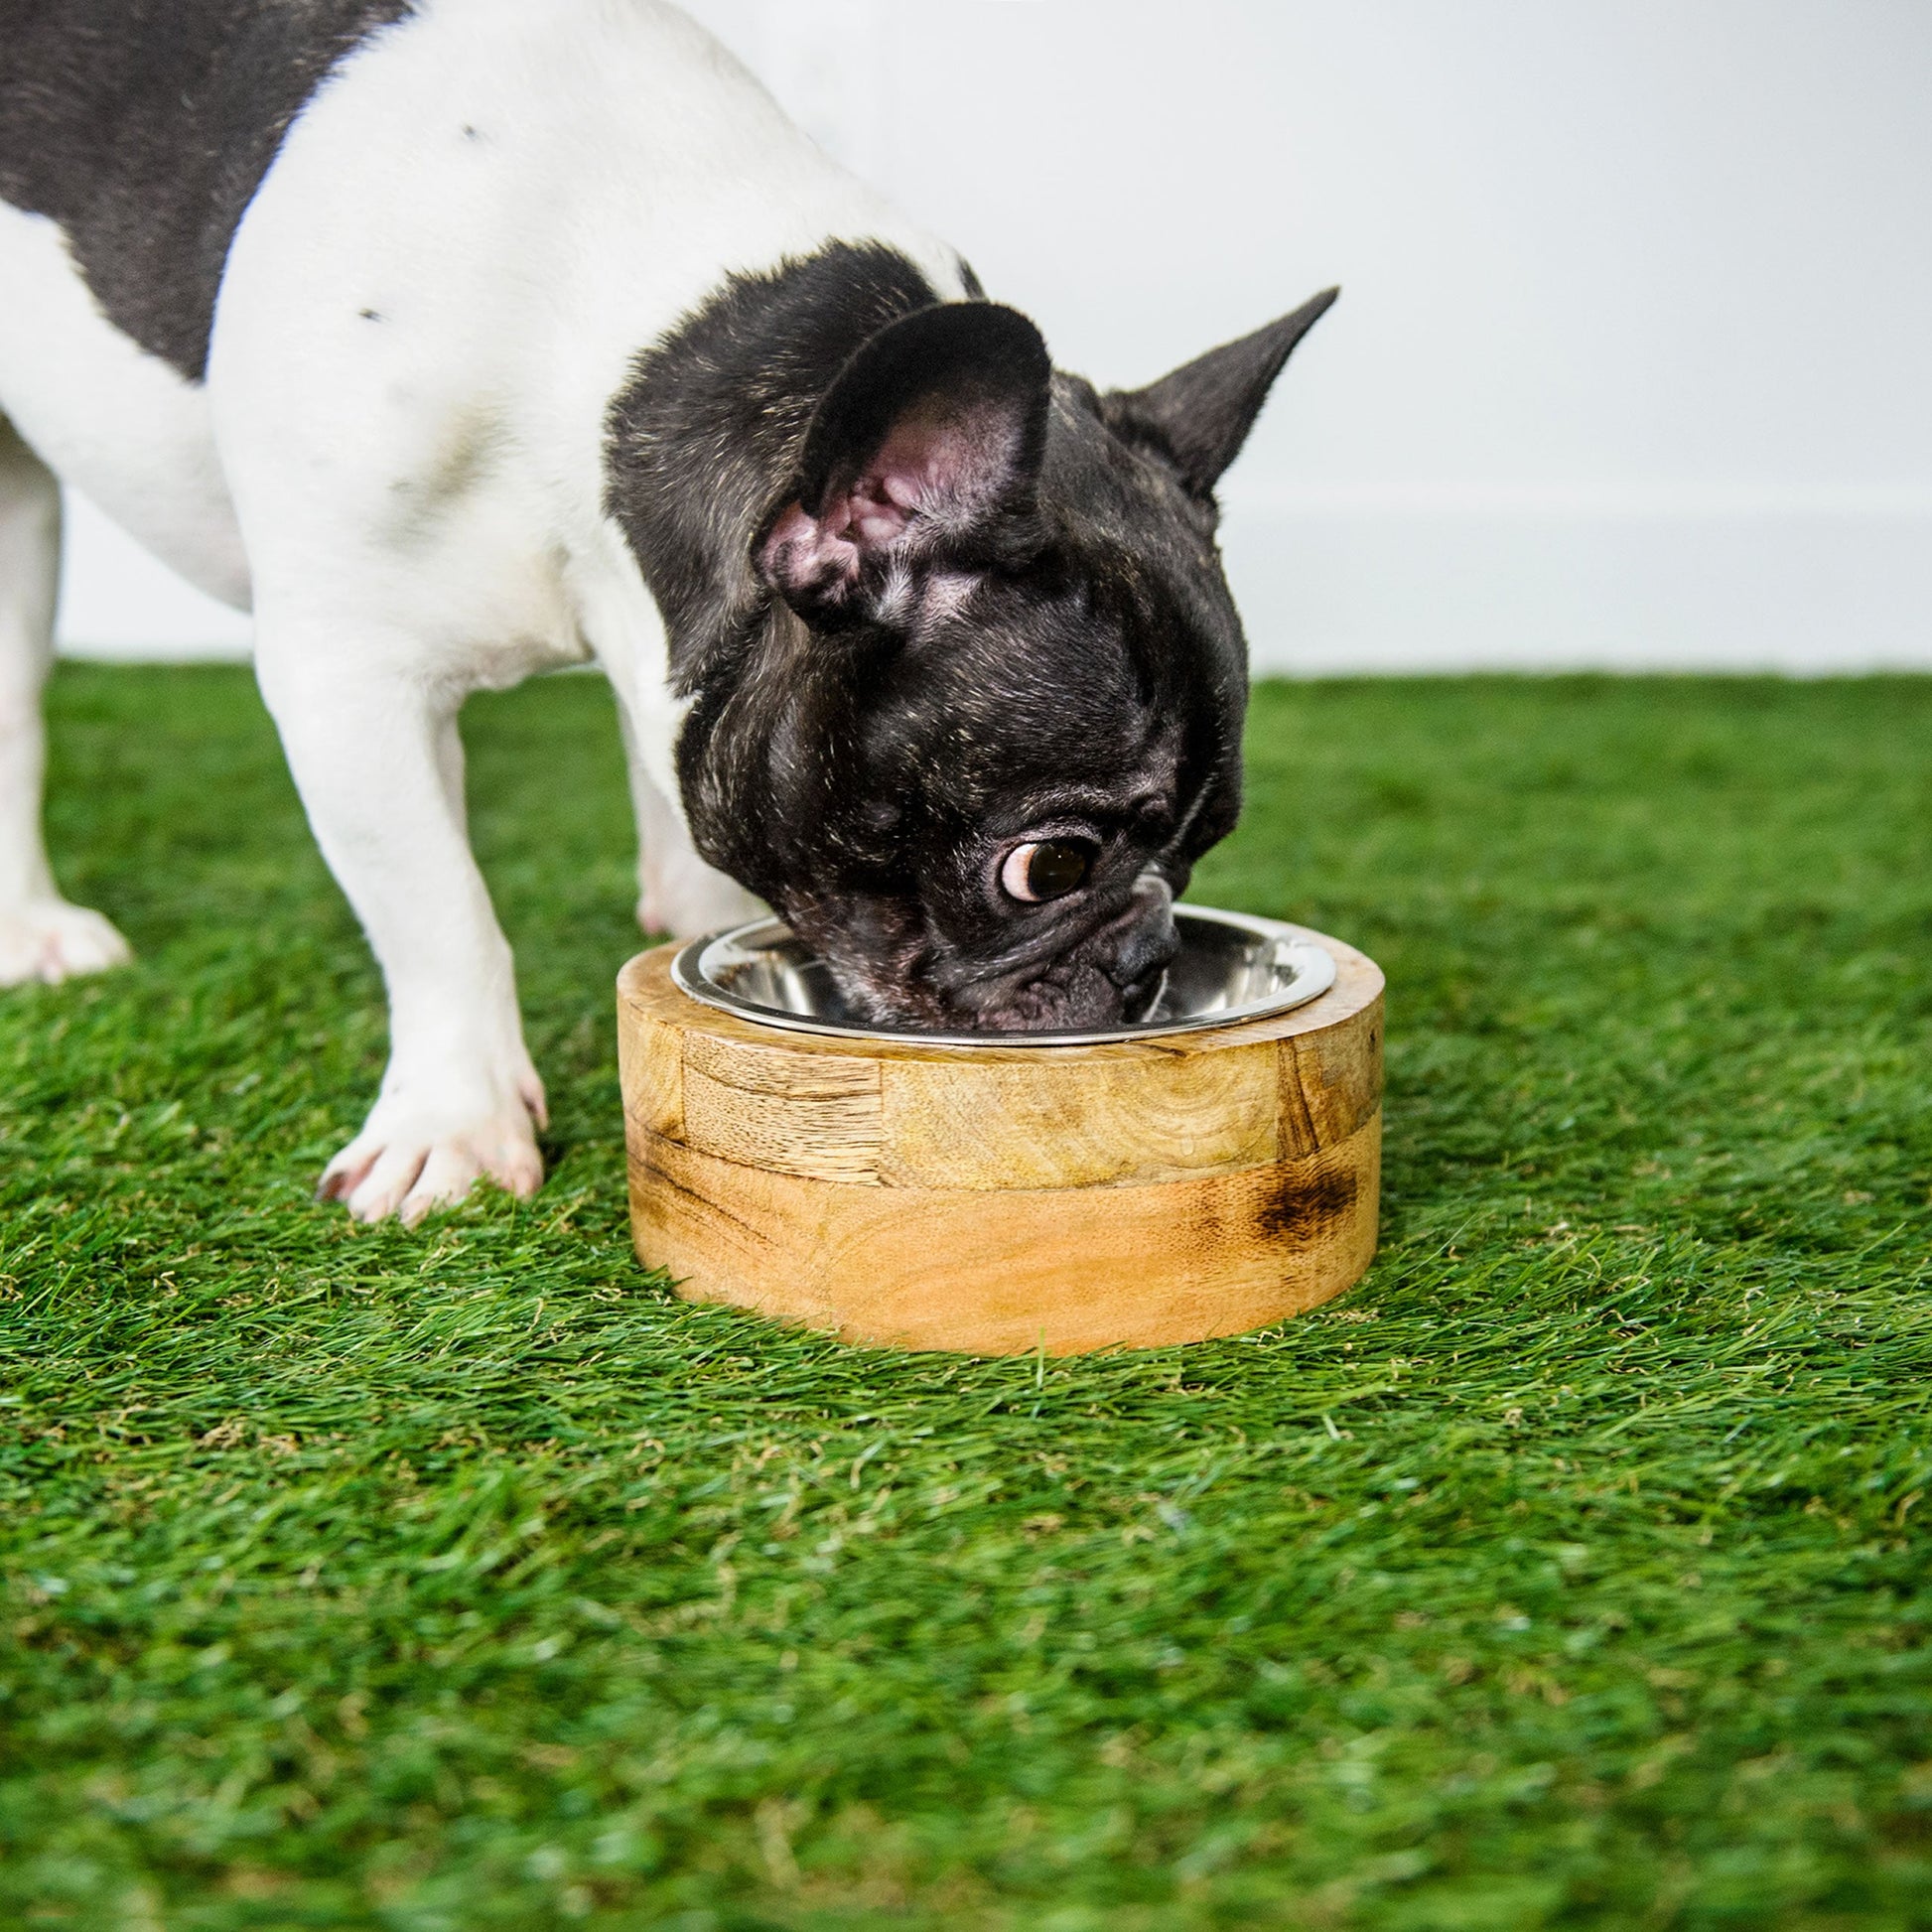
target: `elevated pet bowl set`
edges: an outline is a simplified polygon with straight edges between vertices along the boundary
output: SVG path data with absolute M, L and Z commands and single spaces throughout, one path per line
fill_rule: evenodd
M 669 1272 L 687 1299 L 735 1304 L 861 1342 L 994 1354 L 1165 1345 L 1247 1331 L 1330 1300 L 1361 1278 L 1377 1244 L 1384 978 L 1372 961 L 1342 942 L 1299 927 L 1195 906 L 1175 908 L 1181 947 L 1148 1021 L 1108 1033 L 972 1035 L 871 1030 L 848 1018 L 825 968 L 776 919 L 637 955 L 619 976 L 618 994 L 633 1233 L 640 1261 Z

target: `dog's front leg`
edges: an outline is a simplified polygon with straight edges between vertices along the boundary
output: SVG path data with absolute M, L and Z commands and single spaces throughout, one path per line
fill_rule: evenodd
M 702 859 L 695 849 L 684 818 L 652 774 L 638 728 L 621 697 L 620 706 L 639 847 L 639 897 L 636 909 L 639 925 L 646 934 L 667 933 L 677 938 L 691 938 L 754 918 L 766 909 L 763 902 Z
M 661 621 L 641 583 L 625 583 L 634 568 L 626 555 L 621 566 L 602 581 L 619 586 L 616 595 L 600 595 L 591 602 L 598 654 L 616 695 L 638 841 L 637 920 L 644 933 L 689 938 L 752 919 L 767 909 L 759 899 L 698 855 L 678 797 L 675 749 L 685 710 L 669 691 L 666 641 Z
M 384 975 L 389 999 L 391 1052 L 379 1095 L 360 1133 L 327 1166 L 320 1188 L 365 1222 L 395 1213 L 412 1225 L 433 1207 L 460 1199 L 480 1175 L 525 1197 L 539 1186 L 543 1171 L 532 1128 L 545 1120 L 543 1091 L 523 1042 L 510 954 L 470 847 L 463 796 L 463 755 L 455 718 L 461 692 L 435 686 L 402 654 L 387 666 L 358 649 L 351 664 L 330 640 L 281 629 L 264 615 L 257 672 L 321 849 L 367 933 Z

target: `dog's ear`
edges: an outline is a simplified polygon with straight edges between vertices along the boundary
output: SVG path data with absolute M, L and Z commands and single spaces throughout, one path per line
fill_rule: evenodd
M 1151 439 L 1174 464 L 1190 489 L 1206 496 L 1238 454 L 1292 349 L 1340 295 L 1337 287 L 1319 293 L 1295 312 L 1239 340 L 1212 350 L 1140 390 L 1113 393 L 1104 400 L 1108 420 L 1129 434 Z
M 1017 311 L 982 300 L 932 305 L 890 324 L 865 343 L 836 377 L 811 421 L 794 484 L 761 529 L 753 551 L 759 574 L 801 615 L 822 627 L 900 615 L 920 569 L 968 570 L 1025 555 L 1034 539 L 1035 493 L 1045 439 L 1052 367 L 1037 329 Z

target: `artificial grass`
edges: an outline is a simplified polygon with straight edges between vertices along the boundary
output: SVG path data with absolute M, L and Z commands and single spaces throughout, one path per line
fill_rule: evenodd
M 417 1232 L 356 1230 L 308 1190 L 372 1094 L 384 1040 L 375 975 L 310 842 L 261 709 L 241 672 L 64 668 L 54 682 L 54 843 L 69 889 L 122 923 L 141 961 L 113 979 L 0 998 L 0 1920 L 26 1926 L 213 1928 L 1149 1928 L 1908 1927 L 1932 1925 L 1928 1185 L 1932 1180 L 1932 682 L 1475 681 L 1264 687 L 1255 703 L 1248 818 L 1197 879 L 1197 897 L 1311 920 L 1373 951 L 1391 976 L 1386 1245 L 1366 1284 L 1331 1310 L 1251 1338 L 1134 1357 L 987 1363 L 863 1352 L 676 1302 L 630 1260 L 624 1222 L 610 980 L 630 949 L 630 841 L 608 692 L 589 678 L 552 681 L 471 707 L 476 834 L 518 953 L 532 1045 L 553 1097 L 549 1184 L 532 1205 L 488 1195 Z

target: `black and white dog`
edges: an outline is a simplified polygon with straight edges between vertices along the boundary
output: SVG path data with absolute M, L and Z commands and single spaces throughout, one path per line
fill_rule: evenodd
M 40 841 L 40 687 L 49 656 L 63 477 L 193 581 L 256 615 L 258 674 L 320 845 L 370 937 L 389 988 L 392 1057 L 368 1121 L 322 1180 L 358 1218 L 415 1217 L 486 1175 L 522 1194 L 538 1186 L 543 1092 L 522 1040 L 510 957 L 468 844 L 457 711 L 467 692 L 594 658 L 619 694 L 641 837 L 642 924 L 684 935 L 748 915 L 761 897 L 827 957 L 850 1000 L 874 1019 L 998 1030 L 1110 1023 L 1149 1002 L 1173 944 L 1171 898 L 1237 815 L 1246 650 L 1216 552 L 1213 492 L 1290 351 L 1333 294 L 1140 390 L 1105 394 L 1053 368 L 1034 324 L 986 298 L 967 265 L 819 153 L 712 39 L 654 0 L 0 0 L 0 983 L 95 971 L 127 956 L 110 924 L 59 897 Z

